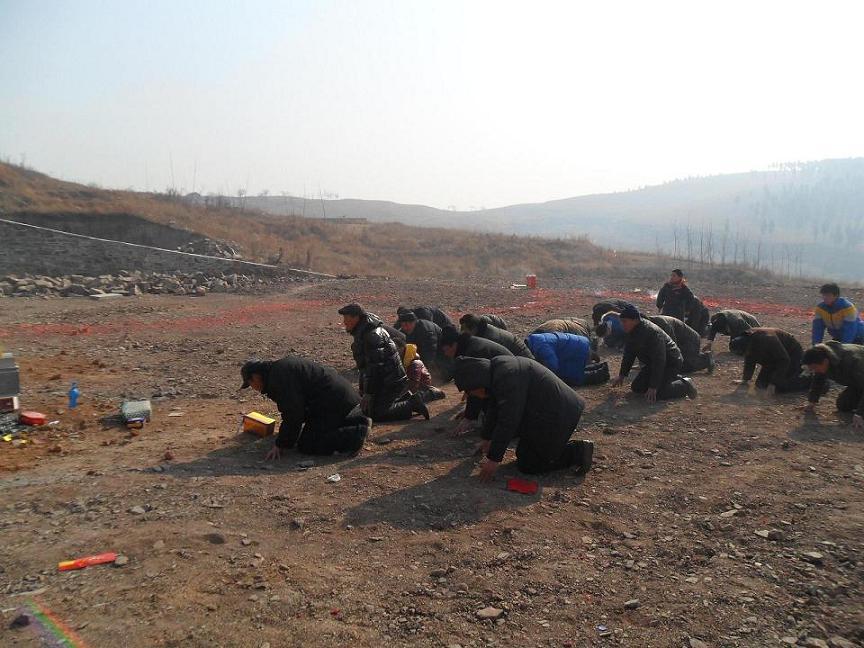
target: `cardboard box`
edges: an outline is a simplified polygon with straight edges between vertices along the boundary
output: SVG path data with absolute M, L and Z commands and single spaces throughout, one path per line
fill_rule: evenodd
M 243 423 L 242 428 L 244 432 L 254 434 L 260 437 L 266 437 L 272 435 L 275 430 L 275 419 L 270 418 L 258 412 L 251 412 L 243 417 Z

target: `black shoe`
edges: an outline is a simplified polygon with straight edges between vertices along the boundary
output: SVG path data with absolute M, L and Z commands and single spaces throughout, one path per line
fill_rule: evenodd
M 428 409 L 423 401 L 422 395 L 418 392 L 411 396 L 409 400 L 412 409 L 412 413 L 422 414 L 425 420 L 430 420 L 430 414 Z
M 418 393 L 422 395 L 424 402 L 432 402 L 446 398 L 446 395 L 444 391 L 433 386 L 430 386 Z
M 695 385 L 691 379 L 687 377 L 683 377 L 681 380 L 683 381 L 687 389 L 687 395 L 691 400 L 695 400 L 698 395 L 698 391 Z
M 707 369 L 707 373 L 712 375 L 716 367 L 716 363 L 713 357 L 713 352 L 708 352 L 709 357 L 709 361 Z
M 593 464 L 593 457 L 594 445 L 593 441 L 587 440 L 578 441 L 581 447 L 581 457 L 580 459 L 581 473 L 584 474 L 588 473 L 591 469 Z

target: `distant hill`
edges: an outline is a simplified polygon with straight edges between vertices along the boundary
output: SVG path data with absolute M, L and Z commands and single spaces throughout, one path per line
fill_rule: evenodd
M 459 228 L 524 235 L 563 237 L 587 236 L 596 243 L 617 249 L 667 253 L 677 258 L 732 263 L 744 262 L 791 275 L 831 276 L 841 280 L 864 280 L 864 157 L 782 165 L 773 170 L 684 179 L 626 192 L 582 196 L 541 203 L 516 205 L 480 211 L 446 211 L 425 206 L 363 200 L 319 200 L 277 196 L 230 198 L 266 212 L 332 218 L 364 218 L 374 222 L 395 221 L 412 225 Z
M 275 216 L 229 205 L 227 200 L 185 199 L 175 195 L 114 191 L 57 180 L 36 171 L 0 163 L 0 218 L 25 221 L 83 234 L 175 249 L 180 241 L 190 240 L 189 233 L 226 243 L 246 260 L 266 262 L 283 250 L 282 264 L 334 274 L 383 275 L 398 277 L 475 278 L 510 281 L 522 278 L 529 272 L 565 276 L 589 269 L 594 270 L 625 265 L 613 252 L 600 248 L 583 238 L 564 241 L 450 229 L 429 229 L 401 224 L 325 222 L 314 218 Z M 138 218 L 166 227 L 118 230 L 117 222 L 133 222 Z M 0 240 L 0 256 L 5 252 Z

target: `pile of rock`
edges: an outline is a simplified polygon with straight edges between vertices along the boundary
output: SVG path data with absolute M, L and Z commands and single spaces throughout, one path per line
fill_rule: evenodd
M 223 258 L 241 259 L 242 257 L 234 247 L 225 243 L 207 238 L 202 238 L 188 243 L 177 248 L 177 250 L 183 252 Z
M 113 294 L 131 296 L 147 293 L 202 296 L 208 292 L 245 292 L 260 287 L 270 280 L 236 273 L 148 273 L 133 271 L 94 277 L 79 275 L 71 275 L 56 277 L 37 275 L 11 275 L 0 278 L 0 296 L 24 297 L 31 296 L 44 296 L 83 297 Z M 292 281 L 291 277 L 280 277 L 281 281 Z

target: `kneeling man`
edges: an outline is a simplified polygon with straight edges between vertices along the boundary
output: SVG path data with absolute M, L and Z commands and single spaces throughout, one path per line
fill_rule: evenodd
M 480 475 L 481 480 L 488 481 L 493 477 L 512 439 L 520 438 L 516 449 L 517 465 L 522 473 L 535 474 L 576 466 L 583 472 L 590 470 L 594 444 L 589 441 L 569 441 L 584 411 L 584 403 L 574 391 L 550 371 L 535 361 L 523 357 L 499 356 L 491 359 L 459 357 L 455 362 L 454 377 L 457 388 L 473 397 L 487 401 L 487 408 L 482 433 L 483 441 L 481 449 L 485 456 Z
M 336 452 L 354 454 L 360 451 L 373 421 L 359 412 L 360 397 L 352 385 L 332 368 L 295 356 L 288 356 L 278 361 L 248 361 L 241 367 L 242 389 L 250 387 L 274 401 L 279 409 L 282 419 L 278 434 L 265 459 L 279 459 L 282 450 L 296 447 L 303 454 L 330 455 Z

